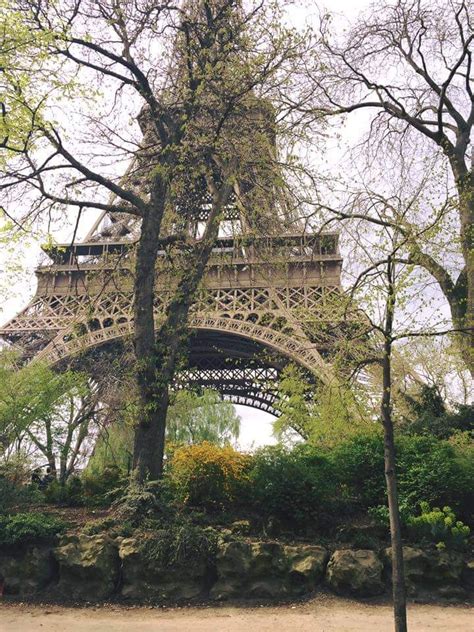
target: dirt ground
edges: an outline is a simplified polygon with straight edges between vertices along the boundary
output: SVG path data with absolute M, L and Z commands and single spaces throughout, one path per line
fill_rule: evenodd
M 189 632 L 384 632 L 393 630 L 391 605 L 367 604 L 325 595 L 321 595 L 311 601 L 301 604 L 272 607 L 227 607 L 173 608 L 127 607 L 114 605 L 80 608 L 0 602 L 0 632 Z M 409 609 L 409 632 L 443 631 L 448 632 L 474 632 L 474 607 L 466 605 L 460 606 L 447 606 L 410 604 Z

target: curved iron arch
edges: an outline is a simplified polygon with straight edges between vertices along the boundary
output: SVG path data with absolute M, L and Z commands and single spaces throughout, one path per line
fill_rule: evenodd
M 192 314 L 187 325 L 190 329 L 229 333 L 246 338 L 274 350 L 310 371 L 323 383 L 327 383 L 330 378 L 330 371 L 329 367 L 320 354 L 316 346 L 307 340 L 261 325 L 246 321 L 210 315 Z M 52 366 L 57 364 L 72 356 L 78 355 L 90 348 L 99 346 L 115 339 L 127 337 L 133 335 L 133 320 L 129 320 L 125 322 L 117 323 L 110 327 L 103 327 L 93 330 L 88 330 L 86 323 L 82 323 L 85 332 L 80 335 L 75 335 L 74 331 L 80 328 L 80 323 L 59 334 L 35 357 L 35 361 L 43 361 Z

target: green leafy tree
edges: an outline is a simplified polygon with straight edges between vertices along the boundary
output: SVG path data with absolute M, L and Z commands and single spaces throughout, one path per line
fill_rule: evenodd
M 5 352 L 0 355 L 0 456 L 5 462 L 21 453 L 29 454 L 34 461 L 48 464 L 53 475 L 58 477 L 61 483 L 65 482 L 72 473 L 83 455 L 83 451 L 90 437 L 92 422 L 97 420 L 101 407 L 97 390 L 90 382 L 86 375 L 71 371 L 58 373 L 39 363 L 34 363 L 21 367 L 12 352 Z
M 283 371 L 278 387 L 279 395 L 278 408 L 281 414 L 274 424 L 274 431 L 280 439 L 302 439 L 310 443 L 325 446 L 333 446 L 341 441 L 361 432 L 366 433 L 377 426 L 368 412 L 367 402 L 362 400 L 364 392 L 356 386 L 342 382 L 320 386 L 310 384 L 300 368 L 290 363 Z
M 176 444 L 196 444 L 204 441 L 222 446 L 238 439 L 240 430 L 240 418 L 237 414 L 232 403 L 221 399 L 218 393 L 207 388 L 201 393 L 196 393 L 192 391 L 178 391 L 174 397 L 168 412 L 167 423 L 167 440 Z
M 72 225 L 87 208 L 134 217 L 141 229 L 134 253 L 133 332 L 139 407 L 134 446 L 134 465 L 141 479 L 161 477 L 169 391 L 186 342 L 188 317 L 213 247 L 225 209 L 235 192 L 250 218 L 263 207 L 261 186 L 253 187 L 253 198 L 245 199 L 255 172 L 264 171 L 265 190 L 276 184 L 270 163 L 282 165 L 276 158 L 272 122 L 275 118 L 267 99 L 277 96 L 293 68 L 303 39 L 283 27 L 278 5 L 255 2 L 244 4 L 234 0 L 197 0 L 174 5 L 158 2 L 64 0 L 48 3 L 38 0 L 14 0 L 12 7 L 22 18 L 22 28 L 43 34 L 55 33 L 47 46 L 50 82 L 53 93 L 76 78 L 83 86 L 103 86 L 102 100 L 81 96 L 80 102 L 61 93 L 63 116 L 58 118 L 58 101 L 48 97 L 48 108 L 41 118 L 35 118 L 36 97 L 20 92 L 22 77 L 8 77 L 10 94 L 17 90 L 34 130 L 9 168 L 1 186 L 9 194 L 12 208 L 25 189 L 34 199 L 26 214 L 48 215 L 53 210 L 66 210 Z M 162 238 L 169 238 L 178 253 L 173 270 L 172 295 L 162 322 L 155 323 L 154 292 Z M 136 157 L 133 178 L 118 178 L 111 164 Z M 124 122 L 138 122 L 143 138 L 126 134 Z M 210 207 L 203 231 L 198 231 L 199 208 Z M 13 139 L 3 143 L 10 153 L 16 151 Z M 81 124 L 68 126 L 79 110 Z M 37 75 L 27 67 L 29 82 Z M 124 121 L 124 111 L 131 115 Z

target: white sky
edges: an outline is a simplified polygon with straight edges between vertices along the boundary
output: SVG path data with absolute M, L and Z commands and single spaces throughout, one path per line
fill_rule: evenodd
M 40 252 L 38 243 L 33 243 L 29 246 L 11 244 L 11 248 L 4 248 L 0 253 L 0 324 L 4 324 L 26 305 L 34 293 L 35 289 L 34 269 L 37 265 Z M 236 409 L 242 420 L 241 432 L 239 444 L 242 449 L 250 449 L 257 446 L 275 442 L 272 432 L 272 416 L 261 411 L 238 405 Z M 332 11 L 339 13 L 350 20 L 370 4 L 369 0 L 333 0 L 324 4 Z M 315 2 L 295 2 L 288 14 L 290 19 L 295 25 L 303 25 L 317 10 Z M 64 241 L 71 237 L 72 228 L 67 228 L 55 233 L 56 241 Z M 81 233 L 85 234 L 94 220 L 93 216 L 89 217 L 88 221 L 83 223 Z M 20 270 L 11 269 L 16 267 Z

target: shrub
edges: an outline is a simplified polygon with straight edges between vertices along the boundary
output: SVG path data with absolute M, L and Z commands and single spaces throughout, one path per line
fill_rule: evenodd
M 453 446 L 447 441 L 425 436 L 402 436 L 397 439 L 398 463 L 397 471 L 399 488 L 400 501 L 406 505 L 411 513 L 417 513 L 420 500 L 426 501 L 432 506 L 450 506 L 458 513 L 467 507 L 467 498 L 473 489 L 473 483 L 468 470 L 459 458 Z
M 389 509 L 387 504 L 382 505 L 378 505 L 373 507 L 369 507 L 367 513 L 373 520 L 377 525 L 384 527 L 388 529 L 390 525 L 389 516 Z M 405 503 L 399 501 L 399 511 L 402 527 L 406 525 L 407 521 L 411 515 L 410 510 Z
M 108 532 L 112 538 L 118 537 L 131 537 L 135 530 L 131 522 L 124 520 L 117 520 L 115 517 L 108 517 L 89 521 L 85 523 L 81 530 L 82 533 L 86 535 L 95 535 Z
M 464 520 L 468 521 L 472 525 L 474 525 L 474 432 L 459 432 L 453 434 L 448 441 L 454 453 L 457 465 L 463 473 L 463 477 L 466 484 L 464 485 L 462 502 L 458 509 Z
M 20 513 L 10 516 L 6 516 L 0 517 L 0 545 L 7 546 L 32 542 L 45 541 L 51 541 L 66 529 L 66 523 L 57 517 L 46 514 L 38 513 Z
M 7 478 L 0 475 L 0 514 L 4 514 L 10 512 L 14 509 L 22 508 L 26 506 L 29 506 L 40 503 L 43 497 L 40 491 L 33 485 L 27 485 L 17 484 Z
M 169 479 L 178 500 L 189 506 L 210 509 L 228 509 L 239 501 L 245 495 L 248 482 L 248 469 L 251 457 L 236 451 L 230 446 L 220 447 L 208 442 L 179 448 L 175 450 L 171 460 L 169 472 Z
M 0 477 L 5 479 L 18 486 L 26 486 L 31 480 L 31 473 L 33 468 L 31 459 L 24 453 L 21 451 L 11 456 L 6 460 L 0 463 Z
M 334 522 L 343 506 L 340 497 L 340 489 L 334 467 L 326 453 L 308 445 L 300 445 L 290 450 L 280 446 L 262 449 L 255 455 L 250 472 L 253 502 L 256 511 L 266 519 L 275 518 L 282 522 L 284 526 L 300 529 L 310 526 L 314 528 L 325 528 Z
M 166 480 L 139 482 L 132 475 L 127 486 L 124 491 L 112 504 L 113 511 L 116 519 L 126 520 L 136 527 L 147 520 L 155 520 L 160 519 L 169 520 L 173 518 L 174 509 L 172 505 L 172 499 L 169 490 L 169 486 Z
M 416 540 L 436 543 L 438 548 L 450 547 L 457 548 L 461 548 L 466 545 L 470 530 L 462 521 L 457 521 L 454 513 L 448 505 L 442 509 L 436 508 L 431 509 L 428 503 L 420 502 L 421 514 L 418 516 L 410 516 L 407 521 L 408 529 L 411 536 Z
M 454 437 L 449 441 L 441 440 L 435 437 L 411 435 L 402 436 L 396 438 L 397 460 L 397 471 L 400 506 L 406 514 L 416 514 L 420 499 L 434 505 L 451 507 L 464 518 L 469 518 L 468 509 L 474 497 L 473 474 L 474 443 L 465 437 L 459 439 L 458 443 L 454 444 Z M 360 510 L 386 505 L 386 494 L 384 472 L 383 439 L 379 432 L 354 437 L 336 446 L 330 456 L 349 501 Z
M 114 500 L 118 497 L 126 485 L 121 469 L 117 466 L 109 465 L 100 470 L 85 471 L 81 478 L 82 482 L 84 503 L 89 507 L 106 507 L 111 505 Z
M 58 480 L 52 480 L 44 490 L 44 497 L 47 503 L 75 507 L 84 505 L 84 499 L 81 478 L 72 475 L 63 486 Z
M 338 476 L 345 488 L 348 501 L 360 509 L 366 509 L 371 506 L 379 505 L 385 503 L 384 455 L 383 440 L 380 432 L 363 433 L 341 443 L 333 449 L 330 455 Z
M 0 464 L 0 514 L 6 513 L 23 507 L 41 502 L 42 496 L 37 487 L 29 483 L 31 479 L 31 471 L 32 467 L 26 456 L 20 453 L 7 461 Z
M 185 522 L 180 524 L 175 524 L 165 529 L 160 529 L 154 534 L 143 539 L 141 547 L 145 558 L 161 566 L 183 566 L 187 564 L 196 564 L 203 563 L 210 564 L 214 562 L 217 550 L 218 533 L 210 527 L 205 528 Z

